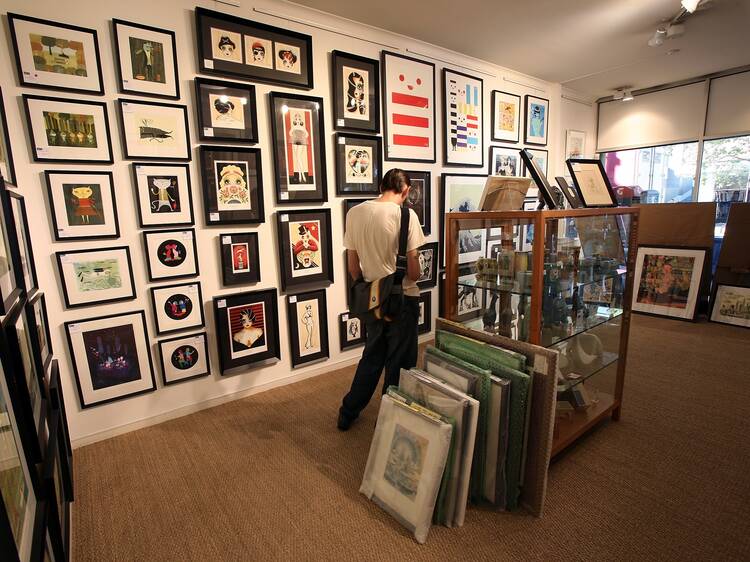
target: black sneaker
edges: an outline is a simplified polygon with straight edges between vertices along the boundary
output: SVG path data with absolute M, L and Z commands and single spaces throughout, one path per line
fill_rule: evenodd
M 351 426 L 354 420 L 350 418 L 343 413 L 340 412 L 338 416 L 337 427 L 340 431 L 347 431 Z

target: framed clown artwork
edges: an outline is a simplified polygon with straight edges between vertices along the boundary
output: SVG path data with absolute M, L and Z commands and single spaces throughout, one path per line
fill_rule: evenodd
M 315 209 L 313 210 L 299 210 L 277 213 L 277 222 L 281 271 L 281 284 L 284 291 L 302 286 L 327 282 L 333 283 L 333 275 L 330 209 Z
M 483 80 L 453 70 L 443 69 L 444 121 L 444 163 L 448 165 L 480 167 L 484 165 L 484 159 L 483 138 L 484 134 L 483 119 Z
M 203 186 L 205 219 L 208 225 L 229 224 L 257 224 L 265 221 L 263 197 L 262 172 L 260 148 L 210 146 L 204 145 L 199 148 Z

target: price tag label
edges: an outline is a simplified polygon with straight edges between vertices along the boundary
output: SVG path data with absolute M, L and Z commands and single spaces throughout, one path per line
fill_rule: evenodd
M 204 59 L 204 66 L 209 69 L 213 69 L 214 68 L 214 64 L 213 60 L 209 59 Z
M 183 240 L 192 240 L 193 236 L 193 233 L 190 231 L 183 231 L 181 234 Z
M 343 314 L 342 316 L 342 320 L 345 321 L 345 322 L 349 320 L 349 315 L 347 314 Z
M 539 354 L 535 355 L 534 362 L 534 371 L 541 373 L 546 373 L 548 368 L 547 359 L 545 356 Z
M 73 263 L 73 259 L 72 256 L 68 255 L 61 256 L 61 260 L 60 258 L 61 263 L 66 264 L 68 264 Z
M 222 244 L 227 245 L 231 244 L 232 242 L 232 237 L 230 236 L 222 236 Z
M 288 200 L 289 198 L 289 194 L 288 192 L 284 192 L 280 194 L 280 199 L 283 200 Z
M 295 296 L 290 296 L 289 299 L 289 303 L 296 303 L 297 301 L 297 297 Z
M 43 157 L 44 157 L 48 156 L 49 152 L 47 148 L 45 147 L 35 147 L 36 152 L 38 156 Z
M 346 138 L 344 137 L 339 137 L 338 142 L 338 144 L 343 145 L 346 143 Z
M 122 106 L 122 111 L 124 114 L 128 114 L 133 113 L 136 111 L 134 106 L 131 104 L 127 103 L 123 103 Z
M 337 119 L 337 126 L 343 127 L 344 125 L 345 127 L 345 120 L 343 119 Z
M 35 72 L 24 71 L 23 73 L 24 79 L 26 82 L 35 83 L 39 81 L 39 74 Z
M 129 80 L 128 79 L 124 79 L 122 80 L 124 84 L 128 84 L 129 82 Z
M 69 324 L 68 329 L 69 333 L 80 333 L 81 329 L 80 325 L 76 324 Z
M 203 130 L 204 135 L 209 137 L 213 137 L 214 135 L 214 131 L 212 127 L 204 127 Z
M 202 341 L 204 337 L 203 335 L 199 335 L 192 338 L 192 341 L 198 343 L 202 342 Z
M 188 292 L 192 293 L 194 294 L 198 292 L 198 286 L 197 284 L 193 284 L 188 287 Z
M 209 213 L 209 220 L 212 221 L 218 221 L 220 220 L 220 216 L 218 212 L 213 212 Z
M 289 218 L 288 214 L 282 214 L 280 218 L 280 221 L 284 223 L 287 222 L 288 222 Z
M 147 175 L 147 172 L 145 167 L 143 166 L 138 165 L 137 167 L 136 165 L 136 175 L 140 176 Z
M 226 308 L 226 300 L 224 299 L 220 299 L 217 303 L 217 307 L 220 308 Z

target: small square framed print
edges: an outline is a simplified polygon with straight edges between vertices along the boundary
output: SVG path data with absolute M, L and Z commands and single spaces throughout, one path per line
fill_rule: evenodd
M 257 233 L 233 233 L 231 234 L 223 234 L 219 236 L 223 284 L 227 286 L 254 283 L 259 282 L 261 278 L 260 272 L 258 238 Z
M 366 325 L 360 318 L 353 316 L 347 312 L 339 314 L 339 325 L 340 347 L 342 351 L 350 349 L 365 344 L 366 340 Z
M 162 378 L 165 385 L 169 385 L 205 376 L 210 373 L 210 359 L 208 349 L 207 336 L 205 332 L 201 332 L 158 341 L 162 370 Z
M 141 228 L 146 228 L 168 226 L 192 226 L 194 222 L 191 181 L 189 166 L 185 164 L 163 164 L 133 163 L 134 183 L 136 194 L 136 206 L 138 210 L 139 224 Z
M 337 177 L 336 192 L 338 196 L 365 195 L 378 195 L 382 169 L 381 165 L 382 157 L 382 141 L 380 137 L 371 137 L 363 135 L 336 133 L 335 138 L 335 152 Z
M 118 103 L 125 159 L 165 160 L 191 161 L 189 129 L 186 106 L 141 100 L 119 99 Z
M 156 324 L 157 334 L 161 335 L 187 329 L 204 327 L 203 304 L 200 282 L 193 282 L 180 284 L 155 287 L 151 287 L 151 299 Z
M 60 276 L 66 308 L 73 308 L 136 299 L 136 292 L 129 247 L 122 246 L 92 250 L 87 249 L 62 251 L 55 254 Z
M 196 78 L 195 82 L 198 117 L 198 136 L 201 141 L 217 141 L 258 143 L 257 103 L 254 85 L 200 78 Z
M 196 238 L 194 229 L 186 230 L 171 230 L 149 231 L 143 232 L 148 270 L 149 280 L 154 281 L 165 279 L 171 279 L 196 276 L 199 272 Z

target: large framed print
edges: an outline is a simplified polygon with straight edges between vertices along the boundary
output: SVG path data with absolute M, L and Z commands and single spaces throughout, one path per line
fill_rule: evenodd
M 410 189 L 407 197 L 402 206 L 411 209 L 416 213 L 425 236 L 429 235 L 431 231 L 432 199 L 431 195 L 432 187 L 431 172 L 427 171 L 420 171 L 406 170 L 410 180 Z
M 122 133 L 124 154 L 126 159 L 163 160 L 176 160 L 187 161 L 191 160 L 189 129 L 186 106 L 139 100 L 118 99 L 120 122 Z
M 723 284 L 718 284 L 714 294 L 710 319 L 710 321 L 750 328 L 750 288 Z
M 366 343 L 366 324 L 359 318 L 348 313 L 339 313 L 339 338 L 341 351 L 348 350 Z
M 526 144 L 547 145 L 549 121 L 549 100 L 527 94 L 525 97 L 525 130 L 524 141 Z
M 192 226 L 194 222 L 191 180 L 188 164 L 165 163 L 161 164 L 133 163 L 134 186 L 136 194 L 136 207 L 138 211 L 139 224 L 140 228 L 147 228 L 167 226 Z
M 253 232 L 239 233 L 223 234 L 219 236 L 223 284 L 227 286 L 254 283 L 259 282 L 261 278 L 259 255 L 258 234 Z
M 428 291 L 420 293 L 419 300 L 419 307 L 418 330 L 419 334 L 429 333 L 432 328 L 431 313 L 432 293 Z
M 332 75 L 334 114 L 334 130 L 353 130 L 363 132 L 376 133 L 380 132 L 380 88 L 379 61 L 340 51 L 334 50 L 332 54 Z
M 153 368 L 144 311 L 131 312 L 66 322 L 65 327 L 81 408 L 84 409 L 156 390 L 155 378 Z
M 489 174 L 499 176 L 521 176 L 521 164 L 519 150 L 515 148 L 511 148 L 496 146 L 490 146 Z
M 157 335 L 161 335 L 187 329 L 203 327 L 204 323 L 202 294 L 199 281 L 174 285 L 151 287 L 151 301 L 153 308 Z
M 283 291 L 305 285 L 327 282 L 333 283 L 332 247 L 330 213 L 330 209 L 313 209 L 315 210 L 277 211 L 277 227 L 281 268 L 281 283 Z
M 118 70 L 120 93 L 178 99 L 180 95 L 175 33 L 172 31 L 117 19 L 113 19 L 113 26 L 115 45 L 115 56 Z
M 9 192 L 6 188 L 4 180 L 0 176 L 0 210 L 2 214 L 0 222 L 0 266 L 0 316 L 8 313 L 23 291 L 23 275 L 20 269 L 21 261 L 14 222 Z
M 213 298 L 213 303 L 221 371 L 224 375 L 228 370 L 274 358 L 280 359 L 278 312 L 278 298 L 276 288 L 266 290 L 240 293 Z
M 293 367 L 328 358 L 329 351 L 326 292 L 324 289 L 306 293 L 288 296 L 287 301 L 288 322 L 290 333 L 291 357 Z
M 56 241 L 117 238 L 119 237 L 119 226 L 112 171 L 91 172 L 78 170 L 44 170 L 53 222 L 53 231 Z
M 313 52 L 311 36 L 198 7 L 195 11 L 198 43 L 198 64 L 200 73 L 239 77 L 245 80 L 305 89 L 313 89 Z
M 210 146 L 204 145 L 199 148 L 202 175 L 205 219 L 208 225 L 229 224 L 257 224 L 265 221 L 263 190 L 263 180 L 260 148 Z
M 325 150 L 323 104 L 322 98 L 271 92 L 270 97 L 277 203 L 302 202 L 327 202 L 326 152 Z
M 66 307 L 73 308 L 136 299 L 136 291 L 131 262 L 130 248 L 126 246 L 90 250 L 86 249 L 57 252 L 56 256 Z
M 480 167 L 484 166 L 484 149 L 483 139 L 484 135 L 483 118 L 483 80 L 457 71 L 443 68 L 444 131 L 444 161 L 446 165 L 467 166 Z
M 614 207 L 618 205 L 616 196 L 600 159 L 568 159 L 566 163 L 579 197 L 585 207 Z
M 438 267 L 439 256 L 438 253 L 438 242 L 428 242 L 418 249 L 418 254 L 420 269 L 420 276 L 417 281 L 418 288 L 428 288 L 435 287 L 437 283 Z
M 12 13 L 7 13 L 20 86 L 77 92 L 92 95 L 104 95 L 97 30 Z
M 384 101 L 385 160 L 436 163 L 435 131 L 436 116 L 435 99 L 435 64 L 387 51 L 382 51 L 382 66 Z
M 254 85 L 215 80 L 197 77 L 195 81 L 197 110 L 198 114 L 198 136 L 201 141 L 211 140 L 233 142 L 258 143 L 257 106 L 256 94 Z
M 143 232 L 149 278 L 152 281 L 198 276 L 199 272 L 198 256 L 195 233 L 194 229 L 186 230 L 171 230 L 149 231 Z
M 492 121 L 491 140 L 496 141 L 514 143 L 518 143 L 520 139 L 521 96 L 497 90 L 492 90 Z
M 483 175 L 461 174 L 441 174 L 440 243 L 442 249 L 442 263 L 445 264 L 445 223 L 444 214 L 451 212 L 466 212 L 479 210 L 479 204 L 487 177 Z M 486 230 L 482 229 L 459 231 L 458 250 L 459 264 L 473 262 L 482 257 L 483 240 L 486 235 Z
M 22 94 L 30 137 L 32 156 L 35 162 L 72 162 L 92 164 L 113 164 L 111 140 L 106 103 L 85 101 Z
M 655 246 L 639 246 L 637 251 L 632 306 L 632 311 L 655 315 L 690 320 L 695 319 L 704 267 L 707 263 L 707 250 L 703 248 L 682 248 Z
M 38 373 L 46 373 L 50 362 L 52 359 L 52 347 L 45 295 L 41 291 L 37 291 L 27 300 L 25 308 L 26 308 L 27 321 L 32 345 L 33 356 L 36 364 L 36 369 Z
M 0 91 L 0 176 L 9 184 L 15 185 L 17 182 L 7 120 L 4 102 L 1 89 Z
M 336 185 L 336 194 L 340 196 L 363 195 L 379 195 L 379 187 L 381 178 L 382 142 L 380 137 L 371 137 L 362 135 L 337 133 L 335 147 L 336 171 L 337 178 Z
M 27 294 L 38 288 L 37 275 L 27 213 L 24 197 L 15 192 L 5 190 L 2 195 L 9 198 L 16 240 L 19 261 L 16 265 L 15 269 L 20 273 L 19 282 Z
M 162 370 L 162 379 L 165 386 L 205 376 L 210 373 L 210 359 L 208 349 L 207 336 L 205 332 L 197 333 L 158 341 Z

